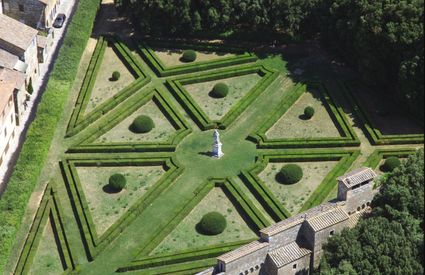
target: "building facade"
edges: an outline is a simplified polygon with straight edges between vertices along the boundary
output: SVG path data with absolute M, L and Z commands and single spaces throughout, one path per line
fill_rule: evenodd
M 220 274 L 225 275 L 245 275 L 249 274 L 258 275 L 295 275 L 311 274 L 315 267 L 319 265 L 322 254 L 322 246 L 331 237 L 346 228 L 355 226 L 361 216 L 370 209 L 370 204 L 376 192 L 373 188 L 374 180 L 377 176 L 371 168 L 360 168 L 338 179 L 338 197 L 337 201 L 323 204 L 264 229 L 260 231 L 260 239 L 247 245 L 223 255 L 217 258 L 217 266 L 199 273 L 198 275 Z
M 17 57 L 18 62 L 14 65 L 13 69 L 26 73 L 26 88 L 34 81 L 38 79 L 39 71 L 38 51 L 37 38 L 38 31 L 7 16 L 0 14 L 0 50 L 1 50 Z M 0 60 L 0 62 L 5 63 L 5 62 Z
M 14 87 L 13 83 L 0 83 L 0 167 L 4 166 L 4 161 L 10 152 L 10 147 L 14 140 L 16 136 L 16 131 L 15 133 L 16 125 L 15 110 Z
M 59 4 L 60 4 L 59 0 L 2 0 L 2 9 L 4 14 L 17 20 L 33 28 L 40 29 L 45 29 L 51 27 L 56 16 Z

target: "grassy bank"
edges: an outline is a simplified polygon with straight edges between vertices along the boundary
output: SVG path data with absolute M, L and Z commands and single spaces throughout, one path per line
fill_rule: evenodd
M 26 140 L 7 188 L 0 200 L 0 273 L 2 273 L 13 245 L 27 206 L 28 201 L 34 189 L 44 164 L 59 119 L 76 75 L 80 59 L 91 33 L 94 21 L 99 5 L 100 0 L 79 0 L 77 9 L 69 26 L 57 59 L 49 78 L 48 84 L 38 108 L 37 114 L 28 131 Z

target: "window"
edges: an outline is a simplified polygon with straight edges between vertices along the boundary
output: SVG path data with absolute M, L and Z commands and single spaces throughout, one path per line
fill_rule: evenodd
M 294 264 L 293 267 L 294 270 L 297 269 L 297 264 Z
M 18 5 L 19 9 L 20 12 L 24 12 L 24 5 L 22 4 L 20 4 Z
M 331 236 L 335 235 L 335 231 L 333 230 L 331 231 L 330 232 L 330 236 Z

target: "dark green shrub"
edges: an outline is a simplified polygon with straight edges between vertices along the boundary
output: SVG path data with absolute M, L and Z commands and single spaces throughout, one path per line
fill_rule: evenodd
M 120 72 L 116 71 L 115 70 L 112 74 L 111 81 L 118 81 L 120 78 Z
M 29 94 L 32 94 L 34 90 L 33 87 L 32 82 L 32 78 L 30 78 L 29 81 L 28 85 L 27 90 Z
M 223 98 L 227 96 L 229 91 L 229 87 L 224 83 L 217 83 L 214 87 L 212 91 L 210 92 L 210 96 L 214 98 Z
M 185 52 L 184 50 L 182 57 L 181 56 L 181 61 L 186 62 L 188 63 L 193 62 L 197 59 L 197 53 L 193 50 L 186 50 Z
M 305 108 L 304 112 L 304 116 L 306 119 L 310 119 L 314 116 L 315 112 L 315 109 L 313 107 L 309 106 Z
M 118 192 L 123 191 L 121 190 L 125 188 L 127 182 L 125 177 L 121 174 L 113 174 L 109 179 L 109 184 L 108 186 L 110 190 L 114 192 Z
M 385 172 L 391 172 L 393 171 L 401 165 L 401 162 L 399 158 L 395 157 L 390 157 L 386 159 L 382 167 L 382 170 Z
M 198 228 L 201 234 L 212 236 L 220 234 L 224 231 L 227 226 L 227 222 L 224 216 L 221 214 L 217 212 L 211 212 L 205 215 L 204 215 L 199 224 L 198 223 Z
M 294 184 L 298 182 L 302 179 L 303 175 L 303 171 L 301 167 L 299 165 L 293 164 L 289 164 L 284 166 L 278 174 L 276 178 L 279 183 L 286 184 Z
M 142 133 L 147 133 L 151 131 L 155 126 L 153 121 L 150 117 L 142 115 L 140 116 L 139 116 L 135 119 L 130 127 L 130 130 L 135 133 L 141 134 Z

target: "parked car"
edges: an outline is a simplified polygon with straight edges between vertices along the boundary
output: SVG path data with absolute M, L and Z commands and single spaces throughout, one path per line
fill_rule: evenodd
M 66 17 L 66 15 L 61 13 L 60 15 L 59 13 L 55 20 L 53 24 L 53 27 L 57 28 L 61 28 L 63 25 L 65 21 Z

